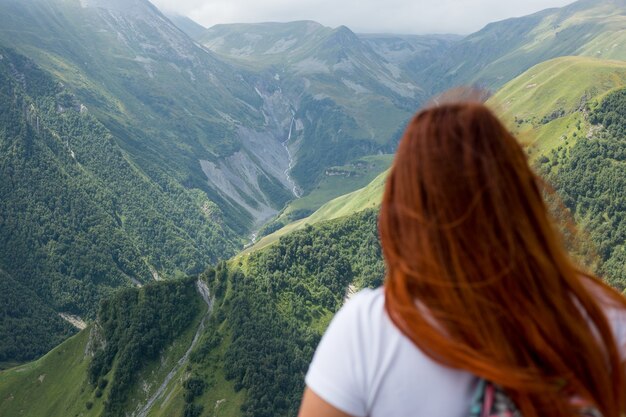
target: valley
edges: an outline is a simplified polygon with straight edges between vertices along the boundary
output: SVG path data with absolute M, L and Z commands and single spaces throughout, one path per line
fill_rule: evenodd
M 295 416 L 304 384 L 303 377 L 323 331 L 347 297 L 360 289 L 382 285 L 385 273 L 377 230 L 377 211 L 395 148 L 411 115 L 436 95 L 461 83 L 483 86 L 493 92 L 487 103 L 524 145 L 532 165 L 557 193 L 546 198 L 556 207 L 561 200 L 567 212 L 554 214 L 560 222 L 571 216 L 581 231 L 582 241 L 573 254 L 620 291 L 626 290 L 626 178 L 624 168 L 626 116 L 626 4 L 621 0 L 580 0 L 567 6 L 490 24 L 469 36 L 358 34 L 344 26 L 332 28 L 310 21 L 216 25 L 207 29 L 185 17 L 164 14 L 146 0 L 0 0 L 0 417 L 29 416 L 256 417 Z M 67 317 L 81 318 L 86 327 L 79 330 Z

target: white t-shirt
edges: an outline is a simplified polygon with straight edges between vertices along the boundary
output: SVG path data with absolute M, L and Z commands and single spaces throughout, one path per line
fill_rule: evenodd
M 429 358 L 398 330 L 388 316 L 384 307 L 384 290 L 380 288 L 375 290 L 363 290 L 351 299 L 335 316 L 319 344 L 306 376 L 306 385 L 328 403 L 348 414 L 358 417 L 467 417 L 478 379 L 471 374 L 443 366 Z M 618 317 L 609 314 L 618 341 L 626 347 L 626 322 L 623 314 Z

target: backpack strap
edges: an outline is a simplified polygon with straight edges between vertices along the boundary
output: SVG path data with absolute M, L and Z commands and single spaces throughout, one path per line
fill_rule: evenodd
M 502 388 L 502 387 L 484 379 L 480 379 L 476 387 L 468 415 L 468 417 L 522 417 L 521 413 L 514 403 Z M 577 398 L 572 398 L 572 404 L 580 407 L 579 417 L 602 417 L 600 411 L 595 408 L 590 406 L 584 407 L 584 402 Z

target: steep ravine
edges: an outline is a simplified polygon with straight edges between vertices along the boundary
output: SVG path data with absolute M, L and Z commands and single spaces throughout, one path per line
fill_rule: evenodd
M 279 212 L 288 193 L 298 199 L 301 195 L 301 189 L 290 174 L 295 162 L 293 151 L 293 140 L 301 135 L 303 126 L 294 116 L 298 106 L 294 99 L 275 86 L 265 86 L 261 81 L 255 91 L 264 102 L 258 110 L 264 119 L 263 125 L 253 129 L 248 127 L 240 126 L 237 131 L 238 138 L 241 148 L 230 156 L 213 161 L 205 160 L 199 161 L 209 185 L 225 198 L 240 206 L 251 215 L 253 222 L 251 229 L 256 230 Z M 284 190 L 280 201 L 275 200 L 280 188 Z M 271 183 L 274 188 L 269 190 L 266 183 Z
M 292 115 L 293 114 L 289 128 L 289 132 L 286 140 L 282 144 L 285 149 L 288 156 L 288 166 L 285 170 L 284 173 L 288 181 L 292 186 L 291 190 L 293 194 L 296 198 L 301 198 L 301 192 L 299 188 L 293 179 L 290 174 L 295 162 L 291 151 L 289 148 L 289 143 L 290 145 L 294 125 L 295 121 L 295 112 L 292 111 Z
M 206 283 L 200 279 L 195 283 L 198 291 L 207 305 L 207 310 L 202 320 L 197 329 L 193 339 L 189 347 L 184 354 L 168 374 L 158 388 L 147 401 L 145 405 L 137 412 L 136 417 L 146 417 L 157 401 L 162 398 L 169 384 L 182 367 L 187 363 L 192 350 L 194 349 L 205 327 L 206 322 L 212 311 L 213 307 L 213 300 L 210 295 L 208 287 Z

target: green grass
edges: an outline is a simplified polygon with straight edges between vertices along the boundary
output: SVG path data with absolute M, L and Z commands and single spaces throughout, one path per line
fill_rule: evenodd
M 327 173 L 317 186 L 307 195 L 290 203 L 280 216 L 282 218 L 292 212 L 298 210 L 315 211 L 324 204 L 335 198 L 366 186 L 382 172 L 390 167 L 394 155 L 375 155 L 360 158 L 344 166 L 330 168 L 326 170 Z M 328 175 L 328 173 L 334 173 L 339 175 Z
M 102 411 L 102 401 L 94 401 L 93 392 L 87 380 L 87 369 L 90 358 L 85 352 L 91 328 L 89 327 L 63 343 L 38 360 L 21 366 L 0 372 L 0 417 L 29 416 L 37 417 L 44 416 L 70 416 L 79 415 L 92 416 L 99 415 Z M 85 405 L 90 400 L 94 404 L 92 409 L 88 411 Z
M 589 126 L 582 111 L 586 102 L 594 102 L 609 92 L 626 84 L 626 62 L 585 57 L 563 57 L 550 60 L 535 66 L 508 83 L 491 98 L 488 103 L 506 122 L 522 143 L 532 148 L 532 155 L 545 154 L 564 142 L 586 136 Z
M 250 247 L 241 252 L 232 262 L 241 262 L 245 268 L 245 256 L 244 256 L 268 246 L 275 242 L 282 236 L 296 230 L 303 229 L 306 225 L 310 225 L 324 221 L 347 216 L 371 208 L 377 207 L 380 203 L 384 187 L 387 170 L 379 175 L 365 187 L 334 199 L 325 204 L 308 217 L 301 219 L 289 224 L 273 233 L 266 236 Z
M 241 408 L 246 396 L 246 389 L 236 392 L 234 388 L 234 382 L 226 380 L 223 367 L 223 359 L 227 349 L 231 342 L 231 335 L 227 334 L 222 340 L 220 345 L 214 350 L 209 355 L 208 361 L 198 364 L 194 364 L 194 371 L 204 376 L 209 383 L 209 385 L 203 394 L 196 399 L 195 403 L 204 405 L 203 417 L 237 417 L 241 416 Z M 168 416 L 165 413 L 163 417 Z

